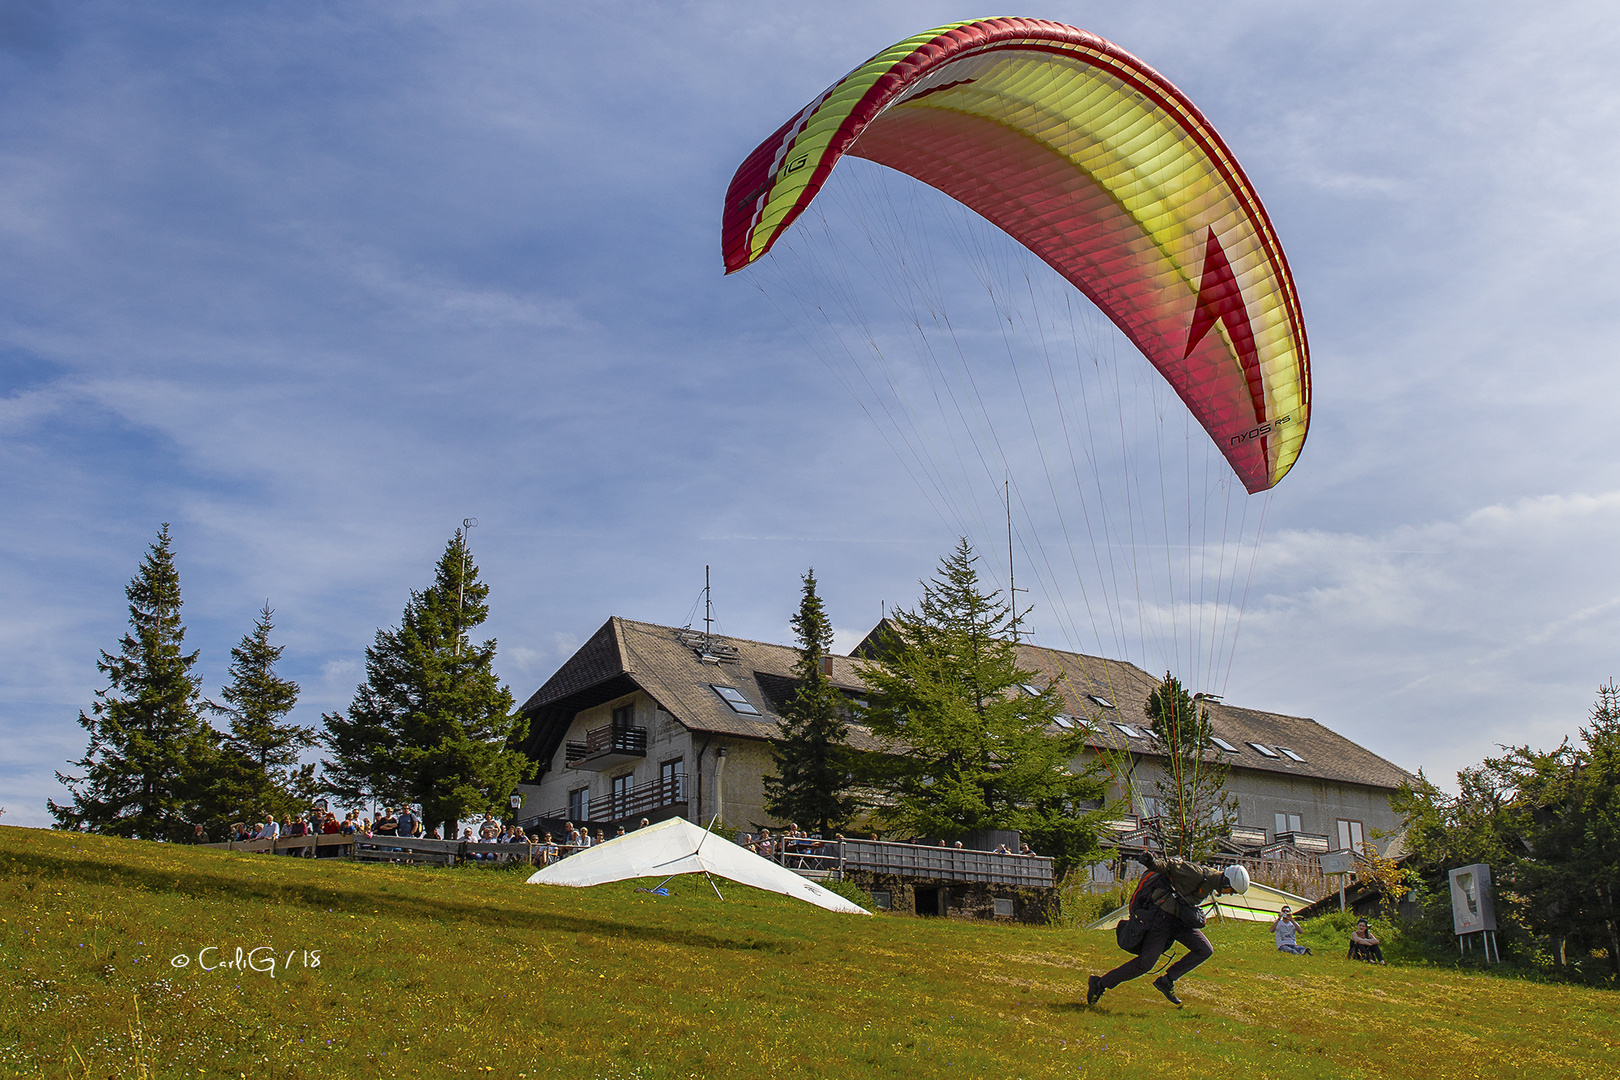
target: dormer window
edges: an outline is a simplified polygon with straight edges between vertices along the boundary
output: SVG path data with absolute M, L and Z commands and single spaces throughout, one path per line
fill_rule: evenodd
M 740 714 L 758 716 L 763 715 L 759 709 L 755 706 L 736 688 L 723 685 L 711 684 L 711 689 L 736 712 Z

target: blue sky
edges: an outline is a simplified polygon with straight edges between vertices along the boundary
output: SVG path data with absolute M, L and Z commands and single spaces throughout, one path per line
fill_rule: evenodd
M 126 584 L 161 521 L 172 522 L 190 633 L 212 694 L 260 603 L 271 601 L 306 723 L 349 701 L 375 629 L 392 624 L 462 518 L 472 516 L 504 678 L 523 699 L 609 614 L 682 624 L 712 563 L 718 619 L 726 633 L 786 642 L 800 574 L 812 564 L 846 646 L 891 604 L 908 604 L 955 536 L 854 401 L 749 282 L 720 275 L 717 208 L 733 168 L 755 144 L 847 68 L 913 31 L 979 13 L 931 3 L 851 4 L 72 4 L 0 2 L 0 740 L 0 801 L 7 823 L 44 825 L 53 772 L 84 749 L 75 717 L 103 684 L 93 662 L 124 630 Z M 1405 766 L 1443 777 L 1506 742 L 1554 743 L 1581 723 L 1620 641 L 1620 466 L 1617 462 L 1614 270 L 1620 27 L 1600 4 L 1055 4 L 1019 11 L 1092 29 L 1149 61 L 1202 107 L 1243 161 L 1289 250 L 1312 338 L 1316 413 L 1303 459 L 1273 496 L 1226 688 L 1232 702 L 1314 717 Z M 1038 595 L 1034 629 L 1045 643 L 1067 646 Z

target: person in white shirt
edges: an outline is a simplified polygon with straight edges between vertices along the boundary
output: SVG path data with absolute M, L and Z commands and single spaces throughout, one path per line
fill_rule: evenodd
M 1298 922 L 1292 917 L 1290 905 L 1283 905 L 1279 917 L 1271 926 L 1278 951 L 1286 952 L 1297 955 L 1311 955 L 1311 950 L 1307 947 L 1297 944 Z
M 275 819 L 273 814 L 267 814 L 266 820 L 259 831 L 255 839 L 267 839 L 274 840 L 279 838 L 280 832 L 279 826 Z

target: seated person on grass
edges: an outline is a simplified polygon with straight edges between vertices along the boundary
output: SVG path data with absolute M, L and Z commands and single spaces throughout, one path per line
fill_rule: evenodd
M 1272 927 L 1277 950 L 1297 955 L 1311 955 L 1310 949 L 1297 943 L 1298 922 L 1292 917 L 1290 905 L 1283 905 L 1278 919 L 1273 922 Z
M 1378 938 L 1369 930 L 1367 919 L 1361 919 L 1351 936 L 1348 954 L 1349 959 L 1384 965 L 1385 961 L 1383 957 Z

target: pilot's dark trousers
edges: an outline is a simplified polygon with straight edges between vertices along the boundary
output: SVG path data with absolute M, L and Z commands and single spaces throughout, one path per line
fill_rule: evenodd
M 1173 942 L 1178 942 L 1188 949 L 1188 953 L 1169 968 L 1166 975 L 1173 982 L 1200 965 L 1213 954 L 1213 947 L 1201 930 L 1182 926 L 1162 917 L 1155 917 L 1143 942 L 1143 948 L 1139 954 L 1101 977 L 1103 989 L 1111 989 L 1122 983 L 1152 971 L 1166 948 Z

